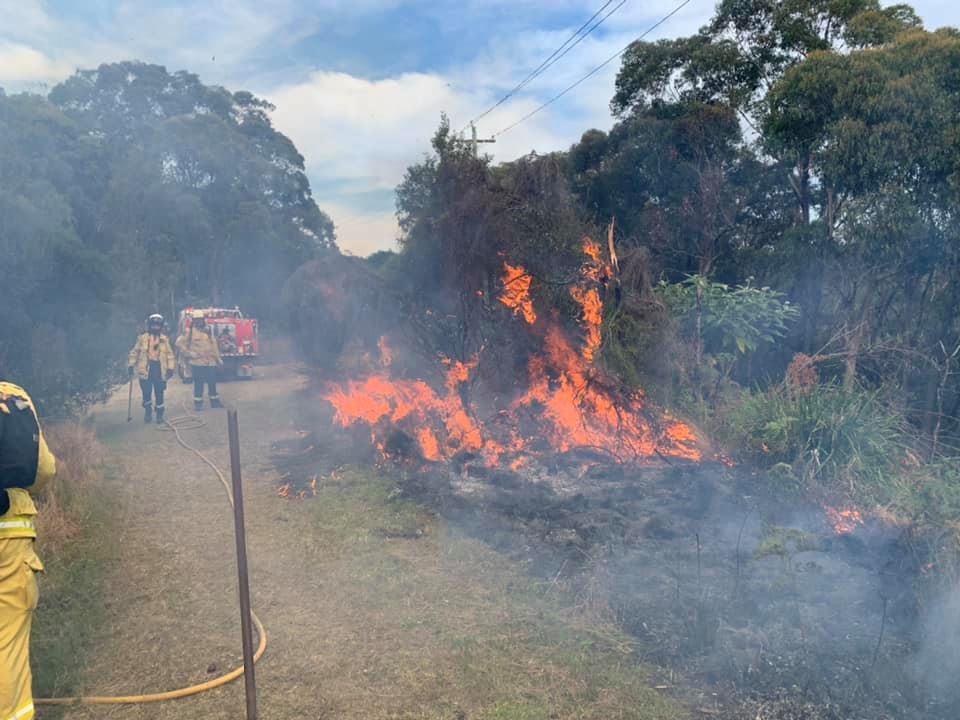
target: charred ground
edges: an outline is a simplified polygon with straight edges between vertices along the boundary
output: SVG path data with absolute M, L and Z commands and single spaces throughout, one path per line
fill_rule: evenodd
M 571 604 L 586 606 L 617 623 L 642 642 L 635 660 L 655 663 L 676 678 L 679 696 L 685 681 L 702 688 L 698 706 L 719 717 L 742 718 L 748 710 L 765 718 L 946 718 L 956 716 L 950 697 L 932 695 L 918 676 L 909 672 L 921 643 L 916 588 L 922 566 L 908 533 L 872 520 L 848 534 L 837 534 L 819 506 L 787 507 L 757 489 L 763 480 L 750 471 L 717 463 L 632 466 L 594 464 L 584 471 L 581 458 L 556 458 L 553 466 L 519 471 L 486 468 L 469 462 L 431 463 L 417 456 L 415 441 L 397 436 L 388 461 L 371 450 L 367 433 L 313 434 L 278 450 L 275 460 L 289 482 L 309 495 L 310 481 L 359 462 L 373 467 L 396 488 L 396 497 L 414 500 L 460 529 L 524 564 L 530 573 L 553 585 Z M 302 423 L 328 424 L 333 417 L 317 396 L 304 406 Z

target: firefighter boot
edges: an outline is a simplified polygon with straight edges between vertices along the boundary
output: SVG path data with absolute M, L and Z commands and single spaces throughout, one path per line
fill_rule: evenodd
M 159 404 L 156 408 L 156 422 L 161 425 L 164 421 L 165 406 Z
M 222 408 L 223 406 L 222 402 L 220 401 L 219 396 L 214 396 L 210 398 L 210 402 L 211 408 Z
M 194 398 L 194 409 L 195 411 L 199 411 L 203 410 L 203 399 L 201 398 Z
M 152 405 L 148 403 L 143 406 L 144 408 L 144 423 L 151 423 L 153 418 L 152 417 L 153 413 L 152 412 Z

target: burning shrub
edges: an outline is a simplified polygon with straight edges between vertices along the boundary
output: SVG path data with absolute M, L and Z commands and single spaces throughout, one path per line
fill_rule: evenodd
M 613 277 L 616 260 L 610 243 L 610 260 L 604 260 L 599 246 L 587 237 L 582 244 L 587 260 L 582 264 L 580 281 L 568 288 L 571 298 L 581 306 L 583 340 L 578 350 L 559 320 L 536 310 L 530 291 L 533 280 L 523 267 L 503 262 L 502 288 L 498 301 L 532 340 L 526 360 L 526 381 L 517 379 L 509 397 L 488 402 L 489 408 L 470 402 L 472 376 L 478 368 L 490 367 L 483 349 L 468 360 L 443 356 L 445 391 L 437 391 L 428 380 L 393 376 L 393 356 L 384 337 L 379 343 L 381 369 L 361 379 L 331 386 L 325 397 L 336 409 L 336 421 L 343 427 L 359 424 L 370 426 L 373 444 L 386 453 L 386 440 L 400 430 L 418 447 L 421 458 L 431 461 L 451 460 L 464 452 L 480 457 L 491 467 L 506 459 L 514 466 L 547 451 L 555 453 L 586 452 L 618 462 L 631 462 L 663 455 L 693 460 L 701 459 L 698 440 L 690 427 L 664 413 L 652 413 L 641 390 L 631 390 L 594 364 L 602 343 L 603 295 Z M 427 379 L 437 371 L 435 364 L 420 376 Z

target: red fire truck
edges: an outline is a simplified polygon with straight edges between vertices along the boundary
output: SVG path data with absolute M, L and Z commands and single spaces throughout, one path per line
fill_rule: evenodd
M 198 314 L 202 315 L 214 338 L 218 345 L 223 362 L 222 376 L 227 379 L 242 378 L 249 379 L 253 377 L 253 364 L 259 354 L 258 323 L 256 319 L 245 317 L 238 307 L 232 309 L 216 308 L 186 308 L 179 313 L 178 337 L 188 333 L 194 317 Z M 178 353 L 177 360 L 178 372 L 184 383 L 192 381 L 189 361 Z

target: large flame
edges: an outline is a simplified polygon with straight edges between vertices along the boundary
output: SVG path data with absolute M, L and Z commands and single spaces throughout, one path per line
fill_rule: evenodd
M 562 452 L 578 449 L 588 449 L 603 452 L 621 461 L 632 461 L 663 454 L 697 461 L 701 457 L 692 428 L 666 416 L 663 428 L 658 432 L 645 417 L 643 396 L 639 391 L 622 397 L 600 382 L 598 375 L 574 349 L 562 329 L 555 325 L 547 330 L 545 355 L 532 358 L 529 364 L 529 390 L 514 403 L 514 408 L 529 407 L 540 410 L 543 423 L 542 431 L 553 449 Z
M 531 458 L 547 452 L 564 453 L 579 450 L 602 454 L 618 462 L 632 462 L 660 455 L 699 461 L 698 438 L 691 427 L 663 413 L 652 423 L 642 392 L 626 393 L 613 387 L 593 364 L 600 346 L 603 307 L 599 290 L 610 278 L 614 269 L 602 259 L 600 247 L 587 237 L 583 246 L 588 259 L 582 267 L 582 283 L 570 291 L 581 306 L 585 341 L 579 352 L 558 322 L 537 325 L 533 332 L 542 333 L 543 351 L 529 358 L 526 388 L 518 398 L 487 422 L 477 419 L 477 410 L 465 402 L 465 387 L 481 360 L 477 356 L 466 362 L 442 359 L 446 376 L 440 392 L 423 380 L 390 379 L 391 350 L 385 339 L 380 342 L 382 373 L 331 387 L 325 397 L 335 408 L 335 422 L 344 427 L 359 424 L 370 427 L 374 444 L 384 450 L 390 432 L 400 430 L 416 444 L 422 457 L 432 461 L 449 460 L 463 451 L 482 456 L 490 466 L 504 462 L 515 471 L 529 462 Z M 504 263 L 504 288 L 500 301 L 532 326 L 538 319 L 530 296 L 531 276 L 521 267 Z
M 386 374 L 378 374 L 359 381 L 349 381 L 343 386 L 332 386 L 325 397 L 335 408 L 335 422 L 345 427 L 360 423 L 368 425 L 372 429 L 374 443 L 382 448 L 386 433 L 392 428 L 402 429 L 415 439 L 424 458 L 437 461 L 449 458 L 461 451 L 479 451 L 483 449 L 483 434 L 480 427 L 467 412 L 459 395 L 458 386 L 467 379 L 470 367 L 462 363 L 454 363 L 448 373 L 446 392 L 441 396 L 423 380 L 391 380 Z

